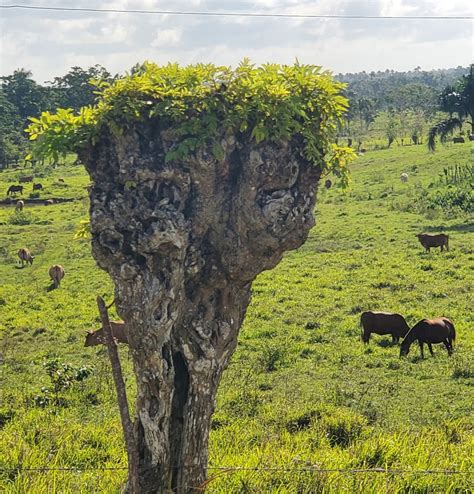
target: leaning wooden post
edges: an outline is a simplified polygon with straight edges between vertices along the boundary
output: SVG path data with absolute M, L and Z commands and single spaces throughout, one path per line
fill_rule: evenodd
M 122 425 L 127 452 L 128 460 L 129 484 L 129 490 L 130 494 L 139 494 L 138 457 L 138 452 L 129 411 L 126 390 L 116 344 L 112 334 L 112 331 L 108 314 L 108 308 L 111 304 L 107 307 L 102 297 L 98 296 L 97 303 L 105 336 L 105 340 L 111 365 L 116 390 Z

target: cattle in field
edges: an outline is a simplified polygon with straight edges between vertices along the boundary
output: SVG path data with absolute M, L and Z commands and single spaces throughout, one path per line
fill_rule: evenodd
M 409 353 L 410 347 L 414 341 L 418 340 L 421 356 L 424 358 L 423 346 L 426 342 L 432 356 L 433 354 L 432 344 L 443 343 L 448 351 L 448 355 L 451 356 L 453 349 L 453 343 L 456 337 L 454 325 L 448 318 L 442 317 L 432 319 L 424 319 L 418 322 L 407 334 L 402 342 L 400 349 L 400 357 L 405 356 Z
M 44 201 L 44 205 L 46 206 L 53 205 L 55 203 L 53 199 L 48 199 Z
M 22 200 L 18 200 L 16 203 L 15 210 L 18 212 L 22 211 L 24 207 L 24 201 Z
M 126 332 L 126 324 L 122 321 L 109 321 L 112 329 L 112 335 L 116 342 L 121 343 L 128 344 L 128 340 Z M 106 344 L 105 340 L 105 336 L 103 328 L 93 331 L 87 331 L 85 342 L 85 347 L 92 346 L 96 346 L 102 344 Z
M 12 185 L 8 188 L 7 192 L 7 196 L 15 194 L 15 195 L 18 193 L 23 194 L 23 189 L 24 187 L 20 185 Z
M 33 191 L 39 190 L 43 190 L 43 187 L 41 183 L 34 183 L 33 186 Z
M 364 343 L 369 343 L 370 335 L 373 333 L 380 335 L 391 335 L 393 343 L 397 343 L 399 339 L 405 337 L 409 330 L 410 329 L 403 316 L 396 313 L 392 313 L 369 311 L 361 313 L 360 324 L 362 328 L 362 333 L 361 338 Z
M 469 139 L 470 141 L 474 141 L 474 134 L 470 134 L 469 137 Z
M 401 181 L 404 183 L 408 182 L 408 174 L 406 173 L 402 173 L 400 176 Z
M 464 143 L 465 141 L 466 140 L 462 137 L 454 137 L 453 139 L 453 143 Z
M 32 182 L 34 178 L 34 176 L 32 175 L 30 176 L 23 176 L 19 178 L 19 182 L 21 183 L 25 183 Z
M 430 252 L 430 248 L 435 247 L 440 247 L 441 252 L 445 249 L 449 252 L 449 236 L 445 234 L 441 233 L 442 234 L 418 234 L 416 235 L 419 241 L 422 245 L 425 248 L 426 252 Z
M 332 185 L 332 181 L 329 179 L 328 178 L 325 182 L 325 184 L 324 184 L 326 189 L 330 189 Z
M 50 277 L 53 282 L 55 288 L 58 288 L 62 279 L 64 278 L 65 274 L 64 268 L 60 265 L 54 265 L 50 267 L 49 271 L 49 275 Z
M 29 263 L 31 266 L 33 263 L 34 257 L 29 250 L 30 249 L 24 248 L 20 248 L 18 252 L 18 256 L 20 259 L 23 268 L 24 265 Z

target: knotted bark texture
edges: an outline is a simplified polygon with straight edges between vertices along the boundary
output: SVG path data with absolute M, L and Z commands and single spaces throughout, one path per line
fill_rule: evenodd
M 282 259 L 283 252 L 300 247 L 314 223 L 315 188 L 321 172 L 301 157 L 299 143 L 289 142 L 255 144 L 255 140 L 223 132 L 218 140 L 225 154 L 217 161 L 210 145 L 177 162 L 165 163 L 165 156 L 178 142 L 172 130 L 162 128 L 159 121 L 136 124 L 117 136 L 104 127 L 98 143 L 89 147 L 81 157 L 94 183 L 90 191 L 93 254 L 100 267 L 108 271 L 114 281 L 117 310 L 126 323 L 138 389 L 135 430 L 140 454 L 140 493 L 195 492 L 206 479 L 209 431 L 218 384 L 237 343 L 237 337 L 251 297 L 251 283 L 260 272 L 274 267 Z

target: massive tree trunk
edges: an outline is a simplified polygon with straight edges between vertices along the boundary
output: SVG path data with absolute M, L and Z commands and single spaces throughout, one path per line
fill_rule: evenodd
M 300 156 L 301 146 L 295 142 L 257 144 L 247 136 L 222 134 L 223 157 L 219 161 L 214 157 L 211 145 L 178 162 L 165 163 L 164 154 L 176 145 L 177 138 L 157 120 L 132 125 L 119 136 L 104 127 L 99 140 L 80 155 L 94 183 L 90 191 L 93 254 L 100 266 L 109 272 L 114 282 L 117 311 L 126 322 L 137 382 L 136 431 L 140 457 L 140 484 L 142 493 L 193 492 L 206 480 L 209 429 L 219 382 L 237 343 L 237 337 L 250 300 L 252 281 L 261 271 L 272 268 L 280 261 L 284 251 L 297 248 L 304 242 L 314 222 L 315 191 L 320 171 Z

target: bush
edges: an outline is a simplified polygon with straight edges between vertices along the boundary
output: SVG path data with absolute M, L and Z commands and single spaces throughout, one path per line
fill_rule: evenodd
M 8 223 L 12 225 L 28 225 L 36 223 L 36 218 L 30 213 L 22 211 L 15 211 L 8 219 Z
M 283 364 L 285 357 L 285 350 L 277 344 L 273 344 L 271 345 L 265 346 L 259 354 L 258 359 L 259 365 L 263 371 L 268 372 L 272 372 L 278 369 Z
M 287 431 L 291 433 L 295 433 L 309 428 L 313 423 L 321 417 L 321 412 L 318 410 L 311 410 L 307 411 L 298 413 L 291 417 L 287 421 L 285 425 Z
M 332 447 L 336 446 L 347 447 L 360 436 L 366 421 L 362 416 L 353 413 L 353 412 L 337 410 L 335 413 L 324 417 L 323 422 L 323 426 L 325 430 L 327 439 Z
M 59 406 L 63 407 L 67 405 L 67 401 L 59 394 L 71 387 L 76 383 L 84 380 L 92 374 L 93 370 L 90 366 L 83 366 L 78 368 L 68 363 L 64 363 L 56 358 L 43 362 L 43 366 L 50 379 L 52 388 L 44 387 L 41 388 L 41 394 L 34 396 L 33 400 L 36 406 L 44 408 L 50 405 Z

